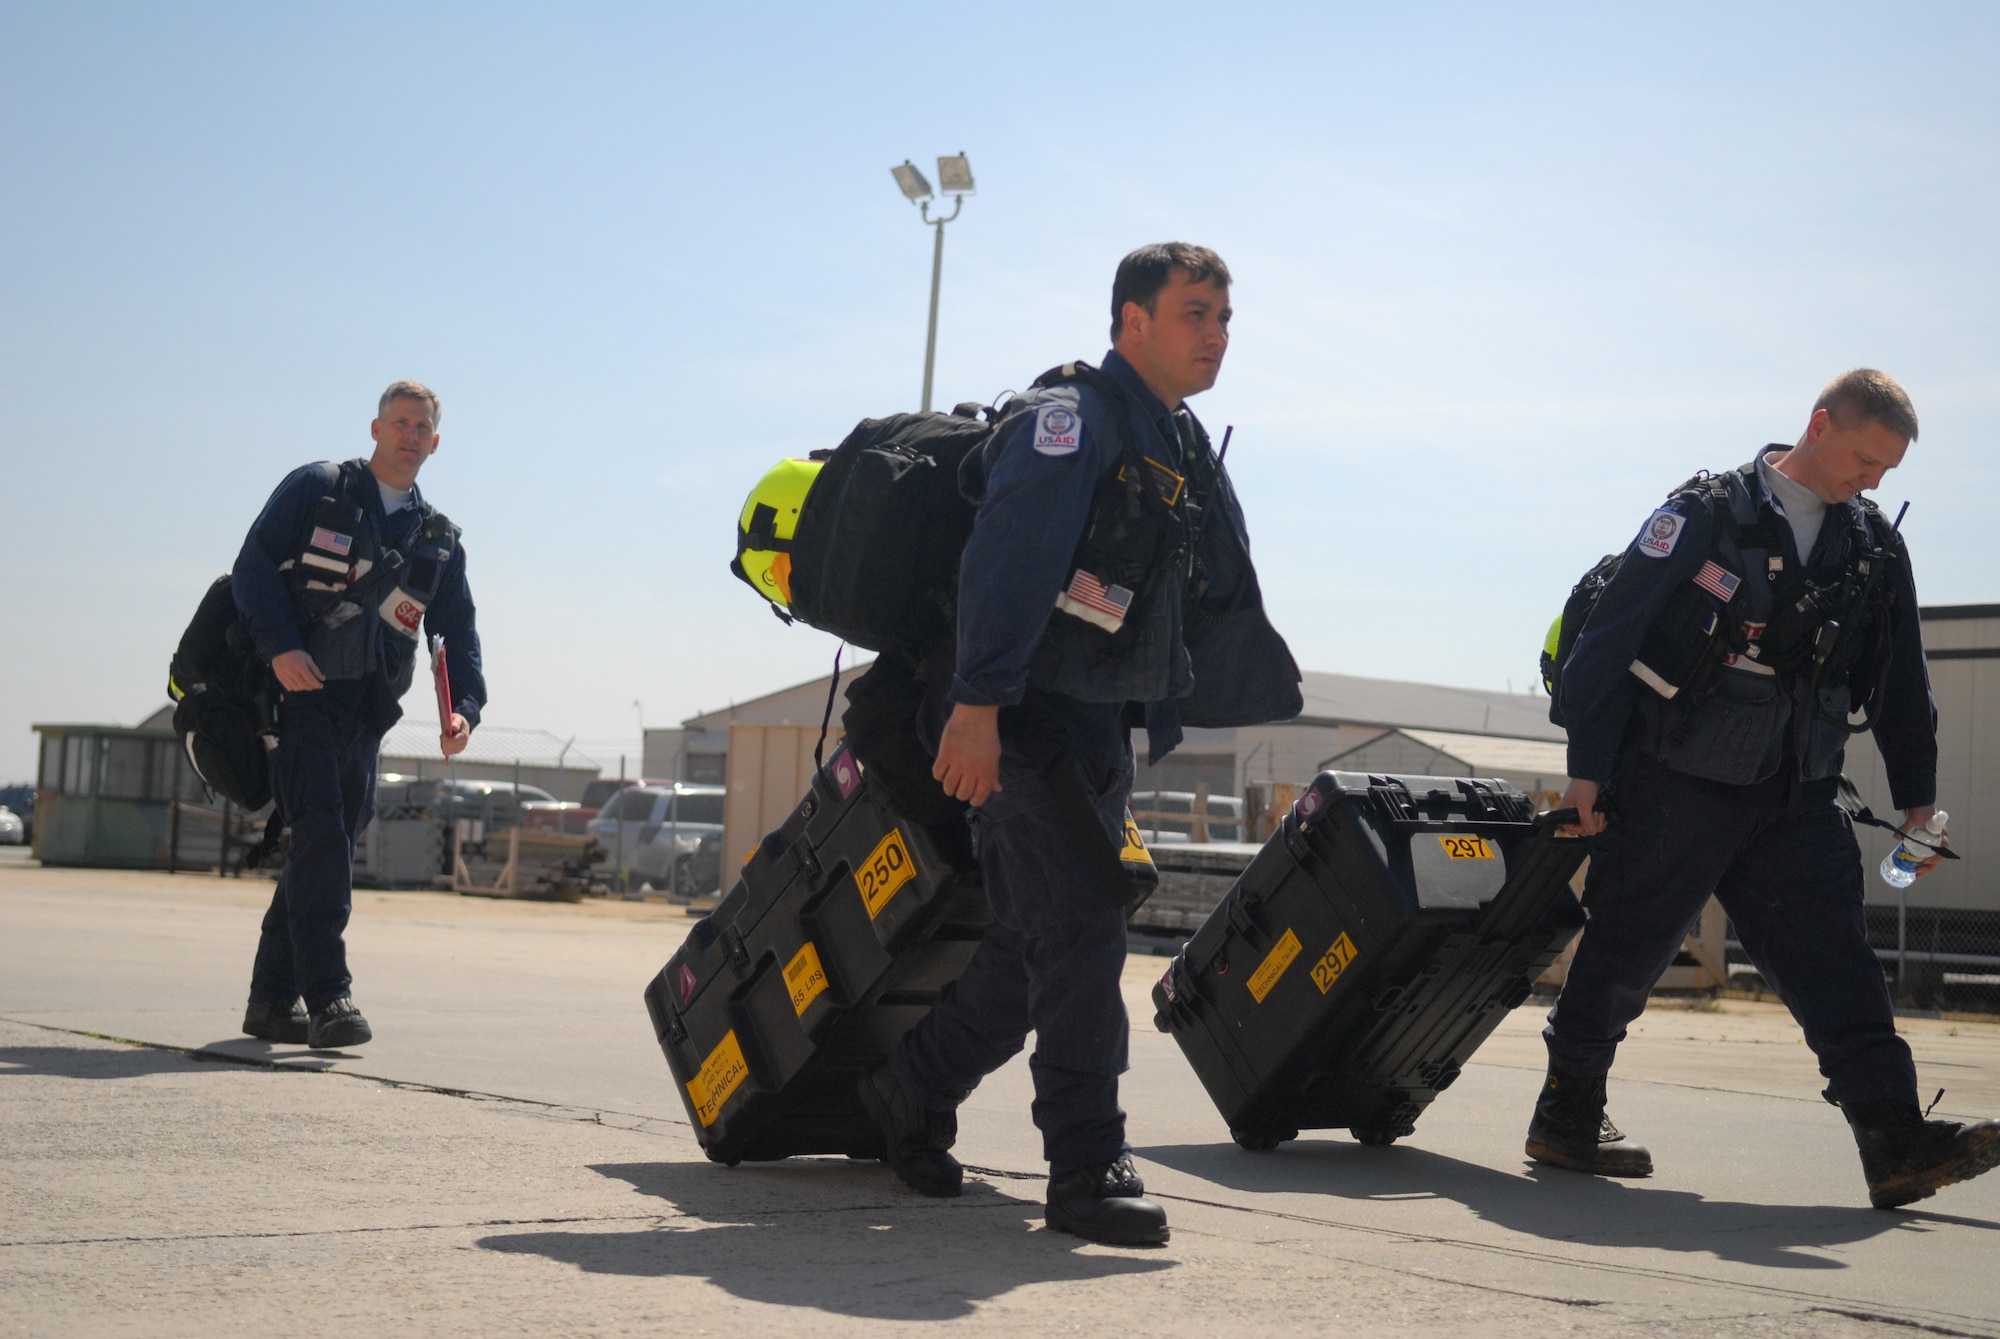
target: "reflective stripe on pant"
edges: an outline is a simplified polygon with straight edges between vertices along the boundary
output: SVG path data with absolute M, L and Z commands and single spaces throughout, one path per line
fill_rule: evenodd
M 299 996 L 316 1012 L 351 990 L 343 936 L 351 911 L 352 866 L 356 840 L 372 815 L 379 736 L 356 720 L 334 717 L 303 694 L 293 694 L 283 701 L 279 745 L 269 756 L 273 791 L 290 832 L 288 856 L 263 922 L 251 983 L 251 998 L 285 1005 Z
M 1862 863 L 1850 820 L 1835 804 L 1837 780 L 1733 788 L 1689 778 L 1643 757 L 1629 756 L 1621 763 L 1616 795 L 1618 820 L 1597 843 L 1584 899 L 1591 916 L 1544 1034 L 1555 1065 L 1582 1078 L 1604 1076 L 1630 1021 L 1644 1010 L 1650 990 L 1671 963 L 1711 894 L 1720 899 L 1749 958 L 1797 1019 L 1828 1083 L 1825 1096 L 1839 1102 L 1881 1098 L 1914 1103 L 1917 1083 L 1908 1045 L 1896 1034 L 1884 973 L 1865 936 Z
M 1046 783 L 1003 727 L 1002 788 L 974 818 L 975 838 L 995 922 L 959 980 L 945 992 L 935 1010 L 903 1039 L 891 1061 L 900 1080 L 924 1104 L 937 1110 L 954 1106 L 984 1078 L 1021 1050 L 1030 1029 L 1037 1035 L 1030 1066 L 1035 1088 L 1033 1119 L 1043 1134 L 1045 1156 L 1055 1171 L 1114 1159 L 1125 1151 L 1124 1114 L 1117 1105 L 1118 1076 L 1126 1069 L 1129 1025 L 1119 984 L 1126 948 L 1124 912 L 1100 882 L 1055 805 Z M 1114 707 L 1084 709 L 1085 728 L 1068 732 L 1065 742 L 1093 798 L 1108 841 L 1121 832 L 1131 784 L 1131 755 Z

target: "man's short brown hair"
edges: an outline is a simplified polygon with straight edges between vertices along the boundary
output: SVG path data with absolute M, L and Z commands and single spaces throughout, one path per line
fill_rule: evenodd
M 398 398 L 408 398 L 422 400 L 429 404 L 433 429 L 441 420 L 441 404 L 437 395 L 423 384 L 412 380 L 400 380 L 391 384 L 382 394 L 378 402 L 378 418 L 385 416 L 392 401 Z
M 1167 285 L 1176 266 L 1186 272 L 1190 282 L 1197 283 L 1212 280 L 1225 289 L 1231 285 L 1231 276 L 1225 261 L 1212 249 L 1182 242 L 1163 242 L 1140 247 L 1122 259 L 1115 275 L 1111 303 L 1111 337 L 1114 343 L 1123 332 L 1122 310 L 1126 302 L 1136 302 L 1150 314 L 1157 315 L 1156 304 L 1159 294 Z
M 1814 412 L 1825 409 L 1838 428 L 1853 428 L 1867 422 L 1873 422 L 1894 431 L 1910 443 L 1918 438 L 1918 419 L 1910 398 L 1894 377 L 1875 369 L 1857 368 L 1841 374 L 1826 386 L 1815 403 Z

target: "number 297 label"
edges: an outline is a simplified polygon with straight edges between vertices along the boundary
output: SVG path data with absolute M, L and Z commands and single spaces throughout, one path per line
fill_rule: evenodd
M 915 870 L 900 831 L 892 828 L 855 872 L 855 880 L 871 920 L 875 919 L 899 889 L 914 876 Z
M 1439 840 L 1448 858 L 1455 860 L 1482 859 L 1493 859 L 1497 856 L 1491 845 L 1481 836 L 1474 834 L 1460 835 L 1440 835 Z

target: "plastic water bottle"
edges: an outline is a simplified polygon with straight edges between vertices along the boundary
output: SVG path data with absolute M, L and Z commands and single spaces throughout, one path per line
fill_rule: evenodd
M 1918 868 L 1932 853 L 1921 847 L 1915 847 L 1905 838 L 1884 859 L 1880 867 L 1881 877 L 1891 886 L 1899 889 L 1909 887 L 1916 880 Z M 1937 810 L 1926 823 L 1922 830 L 1934 845 L 1944 831 L 1948 817 L 1945 810 Z

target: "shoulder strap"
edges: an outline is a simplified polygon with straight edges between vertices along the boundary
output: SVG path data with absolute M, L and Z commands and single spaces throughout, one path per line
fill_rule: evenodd
M 1740 471 L 1734 469 L 1718 476 L 1702 469 L 1669 492 L 1666 502 L 1698 498 L 1709 510 L 1715 530 L 1714 540 L 1734 539 L 1737 531 L 1755 523 L 1756 507 L 1754 497 Z

